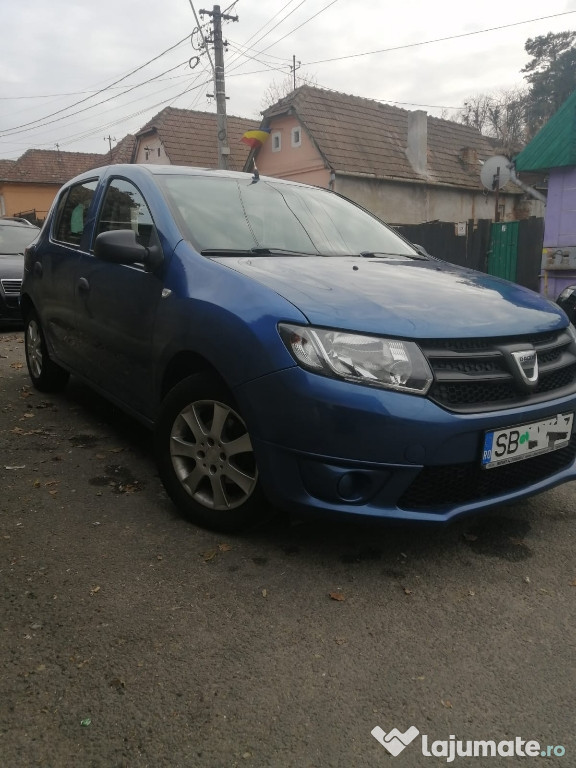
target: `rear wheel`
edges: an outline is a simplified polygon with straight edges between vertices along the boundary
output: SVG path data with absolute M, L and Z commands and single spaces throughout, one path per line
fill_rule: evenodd
M 69 377 L 69 373 L 54 362 L 49 356 L 45 339 L 38 317 L 34 311 L 30 309 L 25 319 L 25 356 L 30 377 L 35 388 L 43 392 L 52 392 L 61 390 L 65 387 Z
M 248 429 L 230 393 L 217 379 L 206 374 L 198 374 L 181 381 L 165 398 L 157 424 L 156 435 L 157 460 L 160 476 L 169 495 L 178 508 L 195 523 L 215 530 L 228 531 L 240 530 L 260 521 L 271 512 L 262 494 L 258 478 L 258 470 Z

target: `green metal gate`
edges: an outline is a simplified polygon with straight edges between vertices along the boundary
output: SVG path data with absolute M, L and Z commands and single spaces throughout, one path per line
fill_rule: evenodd
M 492 275 L 504 278 L 511 281 L 516 281 L 517 271 L 518 244 L 519 232 L 519 221 L 492 223 L 491 242 L 490 249 L 488 255 L 488 273 Z

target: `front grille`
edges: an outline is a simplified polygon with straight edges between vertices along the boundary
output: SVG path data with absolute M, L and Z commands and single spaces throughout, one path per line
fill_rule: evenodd
M 576 436 L 573 435 L 570 443 L 561 449 L 510 464 L 490 469 L 482 469 L 479 463 L 473 463 L 425 467 L 401 498 L 398 505 L 401 509 L 419 511 L 436 511 L 440 508 L 482 500 L 505 493 L 523 489 L 545 479 L 570 466 L 576 457 Z
M 555 333 L 488 339 L 470 339 L 428 340 L 421 342 L 421 347 L 434 373 L 434 382 L 428 394 L 430 399 L 451 411 L 469 413 L 538 403 L 549 399 L 552 392 L 556 398 L 576 392 L 576 346 L 568 332 L 564 330 Z M 522 382 L 506 350 L 520 348 L 536 350 L 539 370 L 538 385 L 532 388 Z
M 19 296 L 22 282 L 22 279 L 11 279 L 5 278 L 0 280 L 4 294 L 8 297 L 9 296 Z

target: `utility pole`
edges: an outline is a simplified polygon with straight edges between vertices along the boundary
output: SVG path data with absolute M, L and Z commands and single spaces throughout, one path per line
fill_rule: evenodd
M 224 68 L 224 43 L 222 39 L 222 20 L 233 21 L 238 21 L 238 16 L 233 16 L 221 13 L 219 5 L 214 5 L 212 11 L 199 10 L 201 16 L 205 14 L 212 17 L 213 29 L 214 60 L 214 80 L 217 111 L 218 167 L 222 169 L 228 169 L 230 151 L 227 134 L 226 102 Z
M 293 63 L 290 67 L 290 72 L 293 73 L 293 90 L 296 90 L 296 73 L 297 69 L 299 69 L 301 65 L 301 61 L 298 61 L 298 64 L 296 64 L 296 58 L 294 54 L 293 57 Z

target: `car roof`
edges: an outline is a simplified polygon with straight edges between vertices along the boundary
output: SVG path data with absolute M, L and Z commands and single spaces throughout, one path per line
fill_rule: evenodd
M 66 185 L 83 180 L 93 179 L 97 176 L 102 176 L 106 174 L 123 175 L 131 176 L 135 173 L 147 173 L 153 176 L 170 175 L 207 176 L 244 180 L 253 179 L 255 174 L 237 171 L 190 166 L 166 165 L 154 164 L 134 163 L 132 164 L 115 164 L 98 167 L 85 172 L 69 180 Z M 283 184 L 303 187 L 310 186 L 296 181 L 264 176 L 256 176 L 262 181 L 269 181 L 278 184 Z
M 27 220 L 21 218 L 15 217 L 0 217 L 0 225 L 12 226 L 26 228 L 31 228 L 40 229 L 38 227 Z

